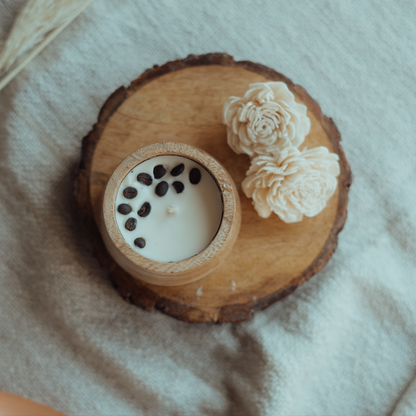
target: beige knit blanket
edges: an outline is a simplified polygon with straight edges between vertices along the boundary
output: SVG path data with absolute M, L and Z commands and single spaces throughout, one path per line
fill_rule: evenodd
M 295 416 L 416 415 L 416 141 L 415 130 L 416 86 L 416 2 L 409 0 L 258 1 L 96 0 L 0 93 L 0 390 L 32 398 L 72 416 L 189 415 L 227 416 L 242 415 Z M 147 312 L 125 303 L 110 285 L 108 273 L 101 269 L 92 252 L 80 215 L 74 211 L 72 192 L 73 173 L 80 160 L 81 138 L 90 130 L 104 101 L 118 86 L 127 85 L 149 67 L 189 55 L 225 51 L 239 60 L 246 59 L 270 66 L 305 87 L 340 128 L 344 149 L 355 176 L 350 195 L 349 215 L 335 254 L 324 270 L 290 296 L 241 325 L 195 325 L 179 322 L 157 311 Z M 23 0 L 0 1 L 0 39 L 4 39 Z

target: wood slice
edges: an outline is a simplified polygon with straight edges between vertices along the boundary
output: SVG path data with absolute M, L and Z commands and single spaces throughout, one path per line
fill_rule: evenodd
M 337 237 L 346 220 L 349 187 L 351 183 L 351 171 L 340 144 L 340 133 L 332 120 L 323 115 L 319 106 L 302 87 L 295 85 L 286 77 L 270 68 L 247 61 L 235 62 L 231 56 L 224 54 L 209 54 L 200 56 L 191 56 L 146 71 L 127 88 L 122 87 L 115 91 L 105 103 L 91 132 L 83 139 L 81 164 L 75 183 L 76 207 L 85 213 L 85 222 L 97 257 L 102 265 L 111 272 L 112 281 L 124 299 L 147 310 L 156 308 L 169 315 L 186 322 L 241 322 L 251 318 L 253 311 L 258 311 L 287 296 L 322 268 L 331 257 L 337 245 Z M 106 182 L 119 163 L 129 154 L 142 147 L 156 142 L 181 142 L 200 148 L 212 155 L 222 163 L 234 179 L 241 199 L 242 221 L 240 234 L 229 257 L 218 269 L 196 282 L 181 286 L 165 287 L 144 283 L 132 277 L 115 263 L 106 250 L 98 230 L 100 203 Z M 251 82 L 284 81 L 298 100 L 306 105 L 311 122 L 311 131 L 302 147 L 325 146 L 339 155 L 341 170 L 338 189 L 323 212 L 313 218 L 305 218 L 301 223 L 287 224 L 274 215 L 267 219 L 260 218 L 240 188 L 250 163 L 247 155 L 236 155 L 227 145 L 226 128 L 222 121 L 222 107 L 229 96 L 243 96 Z

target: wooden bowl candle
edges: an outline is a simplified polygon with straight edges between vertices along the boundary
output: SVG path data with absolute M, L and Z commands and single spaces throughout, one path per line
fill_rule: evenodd
M 157 143 L 138 150 L 123 160 L 113 173 L 108 182 L 103 196 L 100 227 L 103 240 L 107 249 L 116 262 L 125 270 L 133 276 L 148 283 L 166 286 L 182 285 L 197 280 L 214 270 L 230 251 L 237 238 L 241 221 L 240 203 L 236 187 L 231 177 L 220 163 L 205 152 L 192 146 L 179 143 Z

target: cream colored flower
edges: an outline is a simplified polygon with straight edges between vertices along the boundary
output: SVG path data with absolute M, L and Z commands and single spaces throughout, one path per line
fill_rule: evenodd
M 327 202 L 334 193 L 337 187 L 337 177 L 340 173 L 339 158 L 337 154 L 329 152 L 327 148 L 322 146 L 311 149 L 305 149 L 301 151 L 292 145 L 274 156 L 259 156 L 253 159 L 252 163 L 242 184 L 242 188 L 246 196 L 253 199 L 253 206 L 261 217 L 268 218 L 274 211 L 285 223 L 292 223 L 301 221 L 303 216 L 312 217 L 320 213 L 325 207 Z
M 299 147 L 304 141 L 305 137 L 310 131 L 310 120 L 307 116 L 307 107 L 296 102 L 294 96 L 289 90 L 286 84 L 282 82 L 268 82 L 266 83 L 255 83 L 250 85 L 243 98 L 237 97 L 230 97 L 224 105 L 223 114 L 224 122 L 227 126 L 227 140 L 230 147 L 238 154 L 245 153 L 252 157 L 259 155 L 266 155 L 275 153 L 288 146 Z

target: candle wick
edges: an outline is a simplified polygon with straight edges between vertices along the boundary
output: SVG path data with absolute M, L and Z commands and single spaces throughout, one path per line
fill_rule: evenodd
M 170 205 L 167 209 L 169 215 L 173 215 L 177 213 L 177 209 L 175 207 L 171 206 Z

